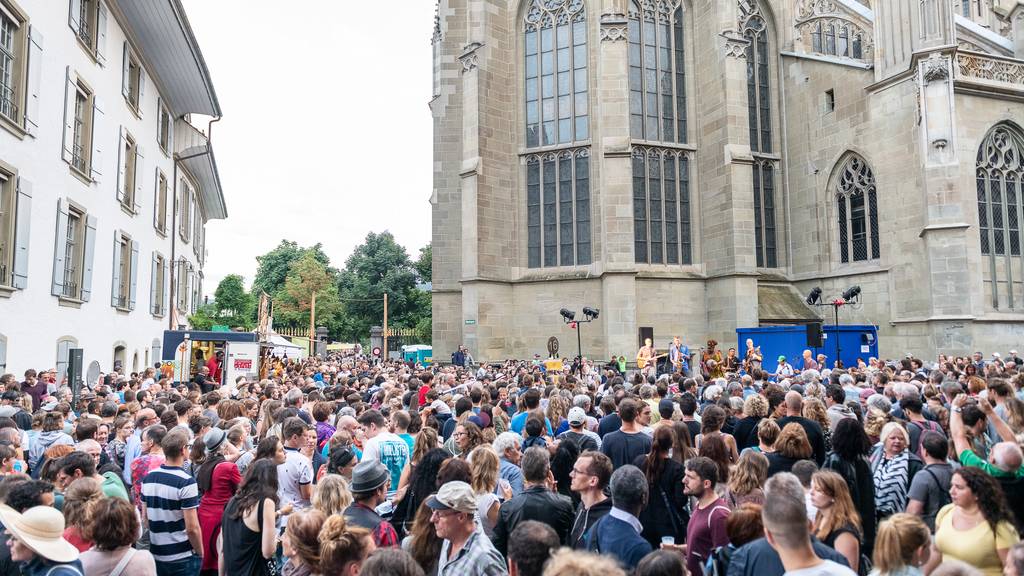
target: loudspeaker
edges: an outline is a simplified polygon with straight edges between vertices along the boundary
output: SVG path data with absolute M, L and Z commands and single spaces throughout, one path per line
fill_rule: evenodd
M 73 394 L 77 396 L 80 386 L 81 388 L 83 373 L 83 349 L 79 348 L 71 348 L 68 353 L 67 384 L 72 387 Z
M 640 327 L 638 331 L 638 349 L 644 346 L 645 340 L 649 338 L 653 344 L 654 340 L 654 336 L 653 327 Z
M 822 322 L 813 322 L 806 325 L 806 335 L 807 347 L 812 348 L 817 348 L 823 346 L 822 327 Z

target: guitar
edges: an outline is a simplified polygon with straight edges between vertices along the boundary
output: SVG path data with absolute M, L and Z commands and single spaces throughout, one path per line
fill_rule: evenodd
M 669 355 L 666 353 L 658 355 L 646 359 L 638 357 L 637 360 L 637 365 L 638 369 L 644 369 L 649 362 L 654 361 L 661 358 L 667 357 Z

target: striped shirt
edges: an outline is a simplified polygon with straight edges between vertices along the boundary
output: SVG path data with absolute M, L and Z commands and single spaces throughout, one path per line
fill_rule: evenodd
M 197 508 L 199 504 L 198 486 L 195 480 L 180 467 L 162 465 L 147 474 L 142 483 L 142 500 L 145 505 L 151 544 L 150 551 L 158 563 L 185 559 L 190 557 L 194 552 L 187 535 L 183 511 Z

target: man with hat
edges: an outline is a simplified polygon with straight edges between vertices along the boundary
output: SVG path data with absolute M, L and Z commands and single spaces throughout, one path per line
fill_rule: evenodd
M 437 570 L 437 576 L 485 576 L 504 575 L 508 573 L 503 557 L 484 534 L 477 529 L 475 518 L 477 507 L 476 497 L 469 484 L 459 481 L 452 481 L 443 485 L 437 493 L 426 500 L 426 505 L 432 510 L 431 521 L 438 537 L 443 539 Z
M 391 477 L 388 468 L 378 460 L 365 460 L 356 465 L 352 472 L 351 490 L 354 502 L 343 512 L 346 520 L 352 524 L 370 530 L 377 548 L 398 546 L 399 542 L 396 529 L 376 512 L 375 508 L 385 501 Z
M 600 451 L 601 439 L 596 433 L 586 430 L 585 426 L 587 421 L 587 417 L 585 412 L 582 408 L 577 406 L 570 409 L 567 418 L 570 429 L 557 436 L 559 440 L 564 440 L 568 439 L 573 441 L 579 446 L 580 452 L 591 451 Z

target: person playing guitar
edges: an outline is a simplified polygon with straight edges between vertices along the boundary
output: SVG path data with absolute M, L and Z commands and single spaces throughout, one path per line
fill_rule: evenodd
M 645 378 L 655 374 L 656 366 L 654 361 L 658 356 L 650 338 L 644 340 L 645 345 L 641 347 L 637 355 L 637 366 Z

